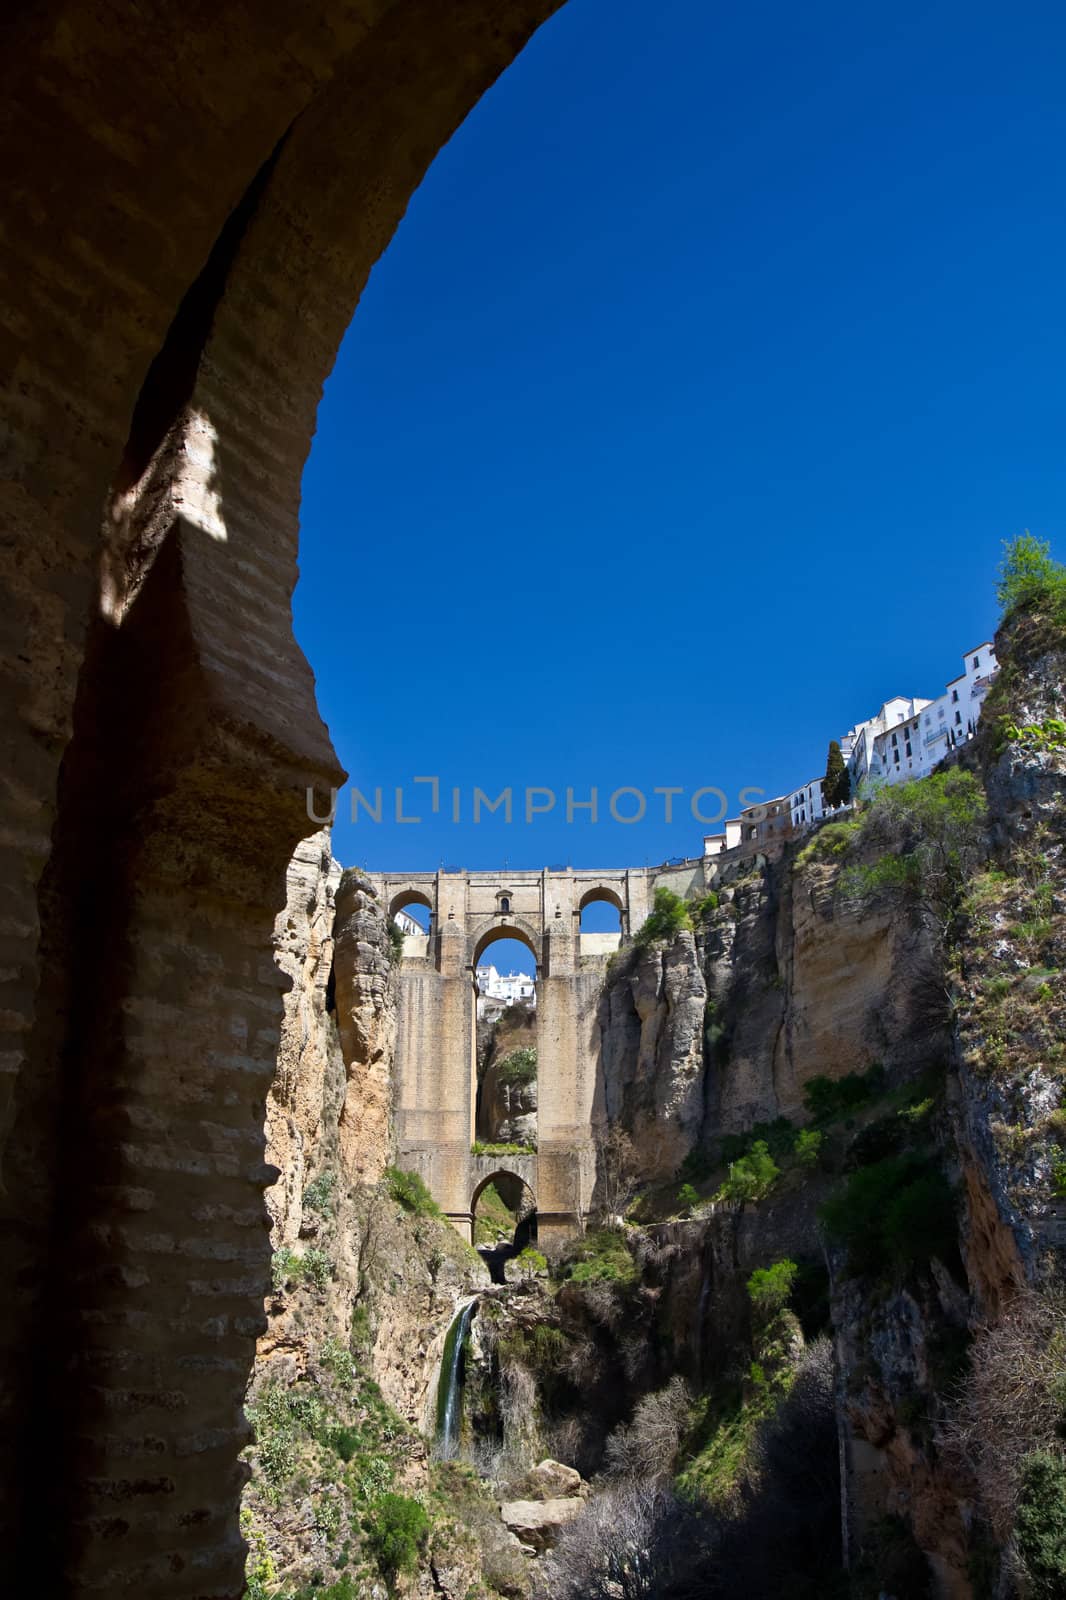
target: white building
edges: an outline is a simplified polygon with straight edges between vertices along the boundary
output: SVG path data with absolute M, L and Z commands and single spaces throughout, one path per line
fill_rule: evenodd
M 535 978 L 527 973 L 514 972 L 502 976 L 492 964 L 476 967 L 476 977 L 479 999 L 497 1001 L 505 1005 L 523 1001 L 535 1004 Z
M 846 750 L 853 795 L 865 780 L 882 776 L 878 753 L 890 743 L 893 749 L 911 745 L 909 729 L 912 722 L 930 702 L 926 699 L 897 696 L 884 703 L 875 715 L 851 728 L 841 741 L 842 754 Z M 916 772 L 904 766 L 903 777 L 918 776 Z M 912 758 L 908 749 L 907 761 Z
M 980 710 L 998 666 L 993 644 L 986 640 L 967 652 L 963 659 L 963 673 L 948 683 L 943 694 L 934 700 L 890 701 L 883 707 L 877 718 L 859 726 L 849 760 L 853 790 L 863 781 L 896 783 L 927 776 L 949 752 L 970 739 L 976 732 Z
M 820 820 L 825 813 L 823 798 L 822 777 L 817 777 L 800 786 L 790 797 L 791 826 L 796 829 L 804 829 L 815 821 Z
M 405 911 L 401 910 L 395 913 L 392 919 L 394 923 L 406 937 L 424 936 L 427 930 L 413 917 Z
M 986 640 L 965 653 L 962 674 L 949 682 L 938 699 L 897 696 L 886 701 L 874 716 L 856 724 L 840 738 L 841 753 L 849 771 L 853 796 L 863 783 L 896 783 L 927 776 L 949 752 L 975 735 L 982 704 L 999 666 L 993 644 Z M 825 807 L 821 776 L 798 786 L 791 794 L 750 807 L 725 822 L 723 832 L 704 836 L 704 856 L 714 856 L 744 847 L 750 852 L 784 832 L 802 832 L 833 812 Z

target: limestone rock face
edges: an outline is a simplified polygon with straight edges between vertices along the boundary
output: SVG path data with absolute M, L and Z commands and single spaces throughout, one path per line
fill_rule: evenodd
M 338 1131 L 340 1166 L 347 1179 L 359 1183 L 375 1182 L 388 1162 L 390 1147 L 391 1076 L 396 1024 L 395 999 L 391 983 L 391 944 L 386 917 L 366 877 L 351 869 L 343 874 L 338 884 L 335 935 L 335 988 L 340 1046 L 346 1070 L 346 1084 Z
M 608 1122 L 626 1126 L 639 1150 L 642 1170 L 647 1177 L 666 1177 L 672 1174 L 698 1139 L 703 1121 L 703 1022 L 707 988 L 691 934 L 685 933 L 666 949 L 656 946 L 636 949 L 605 989 L 599 1007 L 605 1110 Z
M 535 1142 L 537 1137 L 537 1078 L 528 1083 L 509 1082 L 501 1066 L 512 1052 L 536 1046 L 536 1010 L 510 1007 L 497 1021 L 487 1024 L 479 1023 L 477 1043 L 479 1063 L 479 1077 L 477 1115 L 477 1137 L 492 1142 Z
M 267 1103 L 266 1122 L 267 1160 L 280 1170 L 279 1180 L 265 1195 L 275 1246 L 291 1243 L 299 1234 L 302 1215 L 301 1199 L 308 1157 L 320 1134 L 327 1066 L 338 1045 L 327 1011 L 327 989 L 333 958 L 334 895 L 342 873 L 339 864 L 332 859 L 328 829 L 304 839 L 296 848 L 286 876 L 286 905 L 276 920 L 274 940 L 276 964 L 292 982 L 284 1006 L 276 1074 Z

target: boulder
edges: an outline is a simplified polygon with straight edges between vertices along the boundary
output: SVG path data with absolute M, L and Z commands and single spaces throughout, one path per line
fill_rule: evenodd
M 501 1520 L 521 1541 L 539 1552 L 551 1546 L 554 1542 L 558 1529 L 582 1514 L 585 1502 L 580 1496 L 542 1500 L 525 1500 L 505 1502 L 501 1505 Z

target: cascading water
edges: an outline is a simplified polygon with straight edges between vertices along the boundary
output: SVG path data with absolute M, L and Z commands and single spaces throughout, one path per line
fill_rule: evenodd
M 461 1393 L 460 1376 L 463 1350 L 477 1302 L 472 1298 L 460 1310 L 449 1327 L 443 1350 L 437 1398 L 437 1437 L 441 1454 L 447 1456 L 454 1455 L 458 1442 L 461 1413 Z

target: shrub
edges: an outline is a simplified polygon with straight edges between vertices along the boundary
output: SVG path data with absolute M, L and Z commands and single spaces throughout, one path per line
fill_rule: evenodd
M 414 1216 L 443 1218 L 443 1212 L 434 1199 L 420 1174 L 390 1166 L 385 1171 L 385 1179 L 390 1196 L 404 1210 Z
M 677 1197 L 678 1206 L 684 1210 L 690 1211 L 699 1204 L 700 1198 L 698 1192 L 692 1184 L 686 1182 L 680 1186 Z
M 539 1251 L 531 1246 L 527 1246 L 517 1256 L 515 1264 L 521 1271 L 530 1274 L 538 1275 L 546 1273 L 548 1269 L 547 1258 Z
M 861 822 L 857 819 L 823 824 L 803 847 L 796 858 L 796 866 L 802 867 L 813 861 L 830 861 L 839 859 L 846 855 L 850 846 L 859 836 Z
M 331 1170 L 326 1170 L 317 1175 L 307 1186 L 303 1193 L 303 1207 L 322 1213 L 329 1211 L 337 1181 L 337 1174 Z
M 819 1214 L 830 1238 L 847 1247 L 849 1268 L 854 1272 L 877 1272 L 888 1268 L 903 1269 L 935 1256 L 952 1258 L 957 1250 L 956 1222 L 953 1195 L 944 1176 L 929 1158 L 912 1152 L 875 1161 L 851 1174 L 822 1207 Z
M 975 775 L 957 767 L 925 777 L 879 789 L 861 819 L 863 841 L 880 847 L 881 855 L 873 864 L 847 867 L 838 884 L 841 895 L 861 906 L 885 900 L 909 907 L 917 919 L 943 942 L 955 921 L 966 882 L 981 860 L 985 850 L 986 807 L 983 793 Z
M 496 1069 L 497 1080 L 503 1085 L 517 1087 L 525 1087 L 537 1080 L 537 1050 L 535 1046 L 513 1050 L 499 1062 Z
M 401 929 L 395 922 L 390 920 L 388 924 L 389 952 L 390 964 L 397 965 L 402 961 L 405 935 Z
M 754 1311 L 760 1319 L 768 1321 L 784 1308 L 788 1301 L 799 1271 L 796 1262 L 786 1258 L 764 1269 L 756 1269 L 747 1280 L 747 1291 Z
M 880 1064 L 875 1064 L 864 1072 L 847 1074 L 835 1080 L 822 1074 L 808 1079 L 803 1088 L 805 1107 L 816 1122 L 827 1122 L 846 1115 L 875 1097 L 883 1087 L 884 1075 Z
M 806 1169 L 814 1168 L 818 1163 L 824 1136 L 820 1131 L 809 1129 L 801 1129 L 797 1135 L 793 1149 L 798 1165 Z
M 667 1479 L 672 1475 L 682 1436 L 687 1426 L 691 1404 L 691 1398 L 684 1380 L 676 1375 L 662 1390 L 644 1396 L 637 1402 L 631 1423 L 617 1427 L 607 1440 L 605 1454 L 607 1470 L 613 1475 L 636 1478 L 645 1482 L 658 1478 Z
M 685 901 L 668 888 L 660 887 L 655 892 L 653 909 L 637 933 L 634 942 L 641 946 L 656 942 L 672 942 L 681 931 L 692 927 Z
M 1005 619 L 1021 606 L 1046 604 L 1060 617 L 1066 610 L 1066 568 L 1050 556 L 1050 542 L 1037 540 L 1027 529 L 1023 534 L 1004 544 L 1004 552 L 995 593 Z
M 276 1290 L 307 1281 L 320 1288 L 329 1282 L 332 1275 L 332 1262 L 327 1252 L 319 1247 L 312 1247 L 300 1254 L 287 1247 L 283 1247 L 274 1253 L 271 1264 L 272 1283 Z
M 719 1197 L 740 1204 L 761 1199 L 770 1191 L 780 1174 L 780 1169 L 769 1154 L 767 1142 L 760 1140 L 754 1143 L 749 1154 L 732 1164 L 729 1175 L 719 1191 Z
M 742 1133 L 724 1135 L 720 1142 L 721 1159 L 728 1163 L 735 1162 L 749 1153 L 757 1142 L 765 1143 L 770 1153 L 775 1159 L 784 1155 L 792 1149 L 794 1140 L 794 1127 L 788 1118 L 780 1116 L 771 1121 L 759 1121 Z
M 576 1284 L 600 1282 L 622 1285 L 634 1283 L 637 1273 L 636 1265 L 621 1233 L 606 1229 L 599 1229 L 586 1234 L 578 1244 L 576 1257 L 567 1268 L 569 1279 Z
M 476 1155 L 503 1156 L 533 1154 L 536 1150 L 536 1143 L 532 1140 L 524 1142 L 496 1142 L 476 1140 L 471 1144 L 471 1154 Z
M 1052 1192 L 1055 1198 L 1066 1198 L 1066 1156 L 1059 1154 L 1053 1154 L 1050 1164 L 1050 1171 Z
M 383 1577 L 391 1584 L 396 1577 L 413 1569 L 416 1564 L 419 1549 L 429 1530 L 429 1518 L 419 1502 L 407 1496 L 389 1492 L 379 1496 L 371 1505 L 363 1521 L 365 1542 Z
M 719 898 L 718 893 L 712 890 L 700 895 L 694 896 L 688 903 L 688 915 L 694 927 L 698 927 L 707 922 L 713 913 L 719 906 Z
M 1058 1600 L 1066 1591 L 1066 1464 L 1060 1455 L 1043 1450 L 1030 1453 L 1023 1460 L 1021 1468 L 1021 1487 L 1015 1531 L 1017 1547 L 1029 1580 L 1028 1593 L 1036 1600 Z

